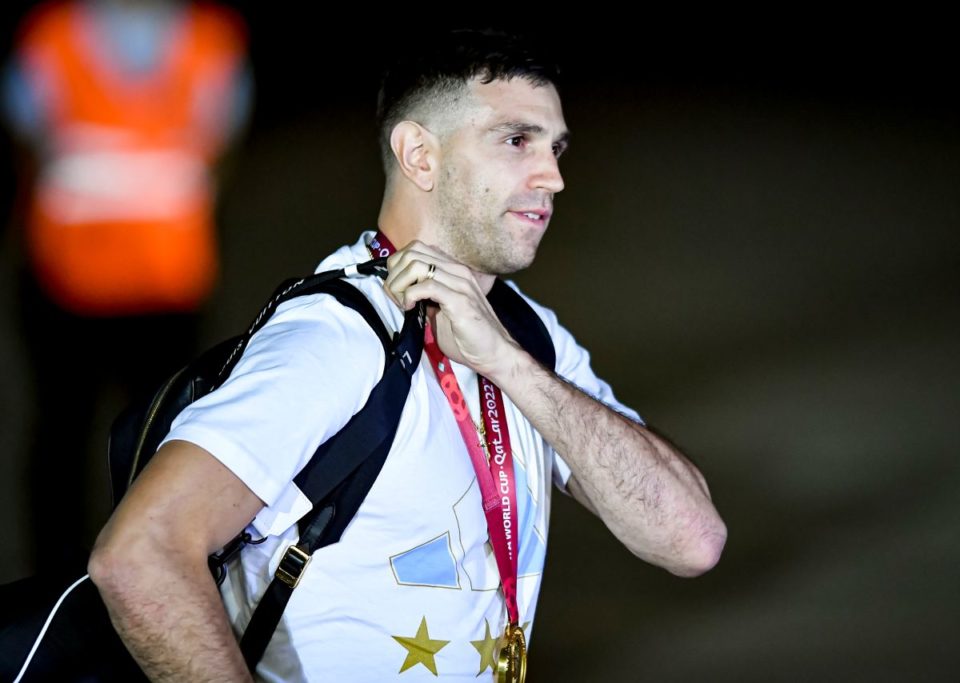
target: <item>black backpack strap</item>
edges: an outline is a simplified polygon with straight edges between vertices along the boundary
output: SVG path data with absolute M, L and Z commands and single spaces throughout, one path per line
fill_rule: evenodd
M 313 510 L 300 521 L 300 537 L 298 543 L 287 548 L 272 581 L 258 604 L 240 641 L 240 647 L 249 669 L 254 670 L 274 633 L 287 603 L 312 555 L 318 548 L 337 542 L 359 508 L 380 472 L 393 442 L 410 387 L 410 382 L 422 356 L 424 317 L 422 304 L 406 313 L 404 324 L 388 356 L 387 368 L 362 409 L 335 435 L 320 445 L 308 464 L 293 480 L 314 505 Z
M 551 370 L 556 368 L 556 352 L 552 340 L 543 321 L 524 298 L 512 288 L 497 277 L 487 298 L 501 322 L 515 340 L 540 363 Z
M 343 304 L 352 308 L 362 315 L 372 327 L 387 349 L 390 342 L 389 334 L 385 330 L 382 322 L 370 303 L 359 291 L 341 281 L 341 278 L 375 274 L 381 277 L 386 277 L 386 258 L 380 258 L 344 268 L 317 273 L 306 277 L 289 279 L 280 284 L 248 328 L 245 334 L 241 335 L 220 369 L 213 387 L 209 391 L 219 387 L 227 378 L 238 361 L 253 335 L 266 324 L 279 305 L 296 297 L 325 292 L 332 294 Z
M 246 347 L 250 337 L 269 319 L 278 304 L 297 296 L 324 293 L 334 296 L 340 304 L 352 309 L 361 315 L 380 340 L 384 350 L 384 369 L 388 367 L 394 344 L 387 329 L 369 299 L 356 288 L 339 279 L 329 279 L 328 274 L 332 272 L 342 275 L 343 271 L 328 271 L 304 280 L 290 280 L 298 285 L 292 288 L 282 285 L 276 292 L 283 292 L 281 297 L 274 295 L 245 335 L 225 343 L 233 344 L 233 350 L 220 371 L 221 376 L 226 369 L 228 375 L 240 358 L 237 349 Z M 228 563 L 241 552 L 246 545 L 259 543 L 266 539 L 256 540 L 245 530 L 217 552 L 208 556 L 208 565 L 218 585 L 223 581 Z M 316 497 L 305 491 L 315 507 L 321 498 Z M 322 451 L 322 445 L 307 464 L 313 463 Z M 225 379 L 217 375 L 213 386 L 218 387 Z

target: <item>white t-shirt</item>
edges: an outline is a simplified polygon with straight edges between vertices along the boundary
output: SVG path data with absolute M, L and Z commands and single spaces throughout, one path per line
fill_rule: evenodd
M 473 682 L 493 675 L 492 645 L 507 623 L 497 567 L 491 550 L 476 475 L 452 413 L 425 355 L 414 375 L 394 442 L 382 471 L 340 542 L 317 551 L 288 603 L 281 622 L 259 666 L 257 675 L 265 681 L 434 681 L 435 677 Z M 380 377 L 384 361 L 382 344 L 360 315 L 325 294 L 297 298 L 280 306 L 266 325 L 255 334 L 229 379 L 216 391 L 193 403 L 177 418 L 167 438 L 191 441 L 213 454 L 266 503 L 249 530 L 256 536 L 268 536 L 264 543 L 247 547 L 230 571 L 221 591 L 235 631 L 242 634 L 286 547 L 297 540 L 296 521 L 310 509 L 309 502 L 291 481 L 322 442 L 340 430 L 363 405 Z M 571 472 L 505 395 L 505 406 L 514 454 L 519 516 L 518 603 L 528 637 L 540 587 L 546 547 L 552 479 L 562 488 Z M 549 310 L 527 299 L 547 327 L 556 348 L 558 374 L 636 420 L 637 414 L 617 402 L 608 385 L 593 375 L 588 356 Z M 389 330 L 400 330 L 404 316 L 383 291 L 379 277 L 349 280 L 367 295 Z M 338 250 L 319 265 L 318 272 L 368 260 L 369 231 L 355 244 Z M 476 423 L 480 419 L 477 377 L 468 367 L 452 364 Z

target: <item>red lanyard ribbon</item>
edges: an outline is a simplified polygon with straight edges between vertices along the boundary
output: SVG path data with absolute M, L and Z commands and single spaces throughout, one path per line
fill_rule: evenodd
M 393 254 L 397 250 L 386 236 L 382 232 L 378 231 L 377 233 L 368 245 L 368 248 L 375 258 L 380 258 L 387 257 Z
M 519 612 L 517 598 L 518 551 L 518 516 L 516 484 L 510 438 L 501 390 L 486 378 L 478 374 L 481 413 L 483 418 L 489 463 L 480 443 L 463 394 L 449 361 L 440 350 L 429 321 L 425 327 L 424 348 L 456 420 L 476 473 L 489 535 L 499 572 L 510 623 L 519 625 Z M 393 244 L 379 231 L 370 246 L 374 254 L 388 255 L 394 252 Z
M 490 455 L 489 465 L 478 439 L 478 434 L 470 415 L 462 392 L 448 360 L 439 348 L 429 322 L 425 328 L 424 348 L 455 417 L 475 470 L 479 485 L 490 538 L 499 571 L 510 623 L 519 623 L 516 589 L 518 558 L 516 537 L 517 501 L 512 452 L 502 396 L 500 389 L 484 377 L 478 375 L 481 410 L 485 427 L 487 448 Z

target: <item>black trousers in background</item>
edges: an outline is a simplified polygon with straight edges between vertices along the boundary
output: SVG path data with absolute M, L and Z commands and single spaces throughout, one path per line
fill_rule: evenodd
M 93 434 L 93 423 L 98 407 L 113 386 L 119 389 L 124 404 L 135 397 L 155 391 L 165 379 L 195 356 L 198 331 L 197 313 L 145 315 L 101 318 L 72 315 L 52 302 L 27 275 L 21 281 L 21 320 L 33 370 L 36 408 L 29 448 L 28 481 L 29 519 L 34 571 L 39 574 L 56 573 L 56 567 L 74 566 L 88 556 L 91 538 L 84 537 L 84 528 L 99 528 L 106 519 L 92 519 L 87 488 L 89 467 L 106 478 L 106 433 Z

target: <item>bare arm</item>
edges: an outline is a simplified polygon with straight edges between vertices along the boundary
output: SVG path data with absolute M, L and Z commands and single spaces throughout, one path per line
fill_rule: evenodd
M 233 634 L 216 587 L 207 566 L 207 556 L 227 543 L 251 521 L 264 504 L 246 485 L 204 449 L 184 441 L 171 441 L 162 447 L 134 483 L 98 537 L 89 565 L 89 575 L 100 591 L 115 628 L 141 667 L 153 681 L 252 681 Z
M 505 361 L 492 378 L 565 460 L 574 474 L 567 485 L 574 497 L 599 516 L 621 542 L 637 556 L 680 576 L 695 576 L 712 568 L 718 560 L 726 538 L 726 529 L 711 501 L 705 480 L 696 468 L 667 441 L 649 429 L 622 416 L 545 369 L 517 346 L 503 355 Z
M 433 316 L 440 347 L 451 359 L 464 364 L 495 381 L 570 466 L 574 475 L 569 488 L 576 498 L 599 516 L 632 553 L 677 575 L 694 576 L 710 569 L 718 560 L 726 538 L 726 528 L 712 504 L 705 481 L 696 468 L 665 439 L 615 412 L 541 366 L 510 337 L 488 305 L 475 273 L 430 246 L 414 241 L 389 260 L 390 274 L 385 283 L 386 291 L 406 310 L 420 300 L 430 300 L 440 306 Z M 437 267 L 431 276 L 428 269 L 431 264 Z

